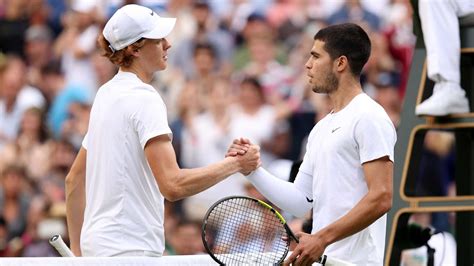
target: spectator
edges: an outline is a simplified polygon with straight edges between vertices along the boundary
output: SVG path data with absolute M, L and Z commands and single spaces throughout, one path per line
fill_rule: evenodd
M 253 13 L 248 16 L 242 30 L 235 32 L 236 38 L 237 48 L 233 59 L 233 63 L 234 69 L 238 71 L 242 70 L 246 65 L 251 58 L 250 48 L 250 44 L 253 39 L 262 38 L 273 39 L 275 35 L 274 30 L 268 22 L 265 16 L 257 13 Z M 280 61 L 284 61 L 285 56 L 281 50 L 278 47 L 276 53 L 276 58 Z
M 48 241 L 52 234 L 59 234 L 61 233 L 51 220 L 48 220 L 48 212 L 50 205 L 41 195 L 32 200 L 30 208 L 28 212 L 27 221 L 27 226 L 25 232 L 21 237 L 23 249 L 21 255 L 25 257 L 55 257 L 57 253 Z M 52 232 L 49 230 L 57 230 L 56 232 Z M 45 233 L 49 231 L 49 234 Z
M 176 17 L 177 19 L 175 27 L 176 30 L 170 33 L 168 37 L 170 43 L 178 43 L 182 40 L 190 39 L 194 36 L 195 32 L 195 25 L 196 23 L 195 18 L 192 13 L 193 7 L 192 3 L 196 0 L 173 0 L 171 1 L 167 1 L 167 12 L 170 17 Z
M 295 99 L 291 89 L 294 81 L 291 69 L 285 65 L 276 60 L 276 56 L 277 46 L 274 41 L 272 37 L 268 36 L 252 38 L 249 41 L 248 46 L 250 53 L 250 59 L 243 68 L 241 72 L 236 74 L 236 79 L 239 79 L 239 76 L 255 76 L 262 85 L 266 101 L 277 107 L 280 115 L 279 118 L 286 118 L 297 106 L 299 102 Z
M 79 86 L 69 83 L 67 83 L 58 61 L 51 61 L 41 70 L 42 78 L 42 87 L 51 103 L 48 114 L 48 124 L 54 138 L 59 139 L 62 133 L 63 127 L 68 117 L 69 109 L 72 103 L 77 102 L 85 103 L 90 102 L 91 98 L 87 91 L 84 90 Z
M 193 93 L 195 97 L 192 101 L 195 101 L 196 112 L 200 113 L 208 110 L 210 98 L 209 97 L 211 88 L 213 87 L 218 78 L 218 65 L 215 48 L 209 43 L 205 42 L 201 42 L 195 44 L 192 64 L 195 71 L 191 76 L 186 77 L 187 82 L 192 84 L 192 89 L 188 86 L 184 86 L 185 88 L 195 90 Z M 174 106 L 177 100 L 178 95 L 181 93 L 181 89 L 175 88 L 174 91 L 170 91 L 168 94 L 168 100 L 171 104 L 170 108 L 174 118 L 176 118 L 176 114 L 178 111 Z
M 43 25 L 31 25 L 27 30 L 25 34 L 25 45 L 24 49 L 26 58 L 27 70 L 27 79 L 28 83 L 34 86 L 40 87 L 41 70 L 52 58 L 52 49 L 53 37 L 52 32 L 47 26 Z
M 222 155 L 226 153 L 228 144 L 232 142 L 233 133 L 230 131 L 232 122 L 232 113 L 229 107 L 231 101 L 230 86 L 227 80 L 221 79 L 214 83 L 209 92 L 209 107 L 202 113 L 190 119 L 190 123 L 185 127 L 182 134 L 181 159 L 182 165 L 187 168 L 200 167 L 220 161 L 222 157 Z M 240 174 L 233 174 L 226 179 L 211 187 L 195 195 L 184 200 L 184 208 L 187 218 L 192 220 L 202 218 L 209 207 L 216 201 L 223 197 L 233 195 L 244 195 L 245 193 L 243 185 L 245 180 Z
M 369 27 L 368 28 L 369 30 L 378 31 L 380 30 L 380 18 L 375 14 L 366 9 L 361 3 L 360 0 L 346 0 L 346 3 L 338 10 L 327 19 L 327 23 L 330 25 L 343 23 L 348 22 L 359 24 L 365 28 Z
M 50 162 L 49 164 L 50 157 L 48 156 L 50 147 L 49 135 L 44 117 L 44 111 L 33 106 L 25 111 L 22 118 L 18 137 L 13 141 L 8 143 L 0 153 L 0 171 L 8 164 L 18 163 L 24 166 L 28 176 L 34 180 L 41 179 L 45 175 L 49 168 Z
M 391 56 L 399 62 L 400 74 L 400 82 L 398 87 L 398 91 L 402 99 L 404 97 L 409 75 L 410 69 L 416 38 L 413 32 L 413 25 L 412 21 L 413 13 L 413 9 L 409 0 L 393 0 L 384 13 L 384 26 L 383 33 L 389 41 L 389 48 Z
M 4 4 L 2 12 L 0 14 L 0 52 L 7 54 L 23 55 L 24 38 L 24 34 L 28 27 L 29 23 L 28 9 L 24 7 L 28 5 L 29 0 L 19 0 L 15 1 L 9 1 Z
M 93 1 L 73 0 L 71 10 L 66 15 L 64 21 L 64 29 L 58 37 L 54 45 L 54 54 L 57 58 L 61 58 L 62 67 L 65 75 L 66 83 L 71 84 L 79 85 L 91 95 L 95 95 L 98 88 L 97 76 L 95 72 L 91 61 L 91 57 L 97 46 L 96 41 L 100 30 L 96 21 L 96 3 Z
M 376 32 L 371 32 L 370 36 L 372 44 L 371 55 L 367 64 L 364 70 L 365 80 L 364 85 L 364 89 L 370 93 L 369 86 L 377 87 L 382 86 L 393 86 L 398 89 L 399 79 L 399 68 L 397 63 L 391 55 L 389 49 L 389 44 L 387 39 L 381 34 Z
M 187 129 L 192 128 L 192 121 L 196 115 L 204 111 L 204 108 L 198 100 L 197 102 L 198 96 L 197 88 L 195 84 L 191 82 L 187 82 L 183 87 L 179 93 L 178 98 L 176 102 L 177 116 L 171 124 L 171 128 L 174 135 L 172 143 L 176 151 L 177 158 L 180 165 L 185 165 L 184 159 L 182 153 L 184 150 L 183 146 L 184 136 L 184 131 Z
M 272 105 L 268 104 L 261 83 L 254 77 L 247 77 L 240 83 L 237 94 L 237 103 L 231 108 L 232 118 L 230 125 L 230 135 L 234 138 L 244 136 L 256 144 L 262 146 L 261 154 L 263 163 L 268 163 L 273 160 L 275 155 L 271 151 L 282 142 L 275 143 L 273 137 L 274 135 L 278 117 L 277 111 Z
M 89 104 L 78 102 L 72 102 L 69 108 L 68 114 L 68 118 L 65 122 L 62 128 L 61 133 L 61 137 L 71 143 L 76 150 L 80 148 L 82 141 L 87 133 L 89 120 L 90 117 L 91 105 Z
M 44 108 L 45 106 L 45 99 L 39 90 L 26 84 L 26 72 L 25 65 L 22 59 L 13 55 L 9 55 L 6 59 L 5 65 L 0 70 L 0 125 L 0 150 L 6 141 L 11 141 L 17 138 L 22 116 L 25 110 L 31 107 Z
M 194 1 L 193 6 L 192 13 L 196 22 L 195 27 L 195 32 L 192 38 L 181 41 L 176 47 L 176 53 L 170 55 L 172 65 L 182 70 L 185 76 L 192 76 L 196 71 L 192 64 L 189 64 L 189 58 L 193 58 L 192 54 L 197 43 L 204 42 L 212 43 L 216 50 L 216 60 L 219 71 L 224 75 L 230 72 L 230 60 L 232 57 L 234 50 L 234 46 L 232 36 L 226 31 L 219 28 L 207 2 L 205 1 Z
M 193 255 L 206 253 L 205 252 L 201 239 L 201 222 L 192 222 L 184 220 L 177 225 L 172 236 L 171 242 L 175 251 L 176 255 Z
M 40 181 L 39 186 L 40 192 L 47 200 L 53 204 L 56 203 L 64 202 L 65 198 L 65 178 L 68 172 L 71 167 L 75 157 L 77 150 L 71 143 L 66 140 L 55 141 L 51 150 L 50 157 L 50 165 L 49 170 L 44 178 Z
M 16 237 L 20 237 L 23 233 L 26 227 L 26 218 L 30 202 L 28 195 L 25 194 L 24 189 L 26 178 L 26 173 L 23 167 L 15 165 L 10 165 L 2 172 L 1 177 L 0 198 L 0 213 L 4 218 L 7 224 L 8 241 L 9 241 Z
M 376 91 L 373 97 L 385 110 L 396 128 L 397 128 L 400 123 L 402 103 L 397 88 L 393 86 L 381 86 L 376 88 Z
M 7 235 L 8 237 L 8 231 L 5 219 L 1 216 L 0 217 L 0 257 L 6 257 L 10 256 L 10 252 L 8 244 L 8 240 Z
M 271 24 L 272 20 L 272 12 L 281 21 L 273 25 L 278 34 L 278 39 L 283 41 L 286 49 L 289 50 L 298 45 L 298 42 L 307 25 L 314 25 L 323 21 L 320 13 L 322 8 L 317 8 L 318 11 L 311 9 L 307 0 L 278 0 L 282 4 L 280 8 L 275 10 L 269 10 L 268 17 Z M 279 9 L 287 9 L 286 15 L 281 17 L 279 14 Z M 315 2 L 312 4 L 320 4 L 320 2 Z

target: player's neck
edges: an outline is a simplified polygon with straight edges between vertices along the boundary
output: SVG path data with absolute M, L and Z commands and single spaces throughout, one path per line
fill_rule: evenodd
M 130 72 L 136 74 L 138 78 L 144 82 L 145 83 L 150 84 L 153 77 L 153 73 L 148 73 L 150 72 L 145 71 L 139 67 L 136 67 L 138 66 L 132 64 L 130 67 L 121 67 L 120 70 L 126 72 Z
M 345 79 L 347 80 L 340 79 L 338 88 L 334 92 L 329 94 L 329 97 L 332 103 L 333 108 L 332 112 L 334 113 L 338 112 L 348 105 L 354 97 L 358 95 L 363 92 L 359 81 L 355 79 Z

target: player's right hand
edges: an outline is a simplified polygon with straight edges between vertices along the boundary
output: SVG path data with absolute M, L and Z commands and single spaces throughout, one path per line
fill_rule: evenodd
M 237 138 L 239 139 L 234 139 L 225 156 L 226 157 L 232 156 L 233 157 L 239 155 L 243 155 L 247 152 L 250 147 L 251 143 L 250 140 L 249 140 L 245 138 Z
M 245 175 L 249 174 L 256 169 L 261 166 L 260 153 L 260 147 L 257 145 L 250 145 L 244 155 L 241 155 L 236 157 L 239 162 L 241 168 L 240 172 Z

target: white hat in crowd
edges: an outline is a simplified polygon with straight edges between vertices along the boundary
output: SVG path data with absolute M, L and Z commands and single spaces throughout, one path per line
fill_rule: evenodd
M 177 18 L 164 18 L 159 16 L 151 9 L 139 5 L 131 4 L 122 7 L 116 11 L 106 24 L 103 30 L 103 34 L 105 38 L 109 43 L 113 51 L 118 51 L 137 41 L 142 38 L 153 39 L 160 39 L 165 37 L 170 33 L 174 26 Z
M 74 11 L 84 13 L 88 13 L 92 11 L 96 8 L 97 8 L 97 1 L 95 0 L 73 0 L 71 4 L 71 9 Z

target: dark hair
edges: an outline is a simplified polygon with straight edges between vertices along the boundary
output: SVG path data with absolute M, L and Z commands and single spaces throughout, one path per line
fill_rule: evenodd
M 208 9 L 210 8 L 209 4 L 207 0 L 194 0 L 193 3 L 193 7 L 196 8 L 204 8 Z
M 263 87 L 257 77 L 253 76 L 245 76 L 241 82 L 241 86 L 245 84 L 249 84 L 250 85 L 256 89 L 260 97 L 263 102 L 265 101 L 265 95 L 263 89 Z
M 255 87 L 261 90 L 262 90 L 262 86 L 260 82 L 257 77 L 253 76 L 247 76 L 242 79 L 241 84 L 250 84 Z
M 38 134 L 38 139 L 40 143 L 44 143 L 50 138 L 50 134 L 46 121 L 45 114 L 44 110 L 36 107 L 31 107 L 27 109 L 26 109 L 24 113 L 32 113 L 37 116 L 40 120 L 40 126 Z M 21 134 L 24 128 L 20 128 L 18 133 Z
M 247 18 L 247 23 L 256 21 L 263 22 L 268 22 L 266 16 L 260 13 L 254 12 L 255 13 L 251 13 Z
M 26 177 L 27 174 L 24 166 L 17 163 L 11 163 L 13 164 L 8 164 L 3 170 L 1 174 L 1 178 L 3 178 L 10 174 L 14 174 L 19 175 L 23 177 Z
M 49 75 L 47 74 L 54 75 L 63 75 L 63 72 L 61 68 L 61 62 L 58 60 L 50 60 L 46 65 L 41 68 L 41 74 L 44 75 Z
M 371 49 L 371 42 L 366 32 L 359 26 L 353 23 L 345 23 L 343 24 L 333 25 L 322 29 L 316 33 L 313 40 L 319 40 L 324 42 L 324 48 L 329 54 L 332 59 L 345 55 L 347 57 L 349 65 L 353 74 L 357 76 L 361 73 L 363 67 L 369 58 Z
M 102 56 L 106 57 L 114 64 L 122 67 L 129 67 L 132 63 L 134 58 L 132 54 L 126 49 L 126 47 L 118 51 L 112 51 L 110 47 L 109 48 L 110 43 L 106 40 L 103 34 L 100 34 L 97 41 L 100 48 L 102 52 Z M 144 46 L 146 39 L 143 38 L 130 45 L 133 49 L 138 49 Z
M 195 44 L 193 52 L 193 55 L 196 56 L 197 52 L 201 50 L 205 50 L 205 51 L 209 52 L 209 53 L 214 59 L 216 56 L 216 50 L 212 44 L 207 42 L 199 42 Z

